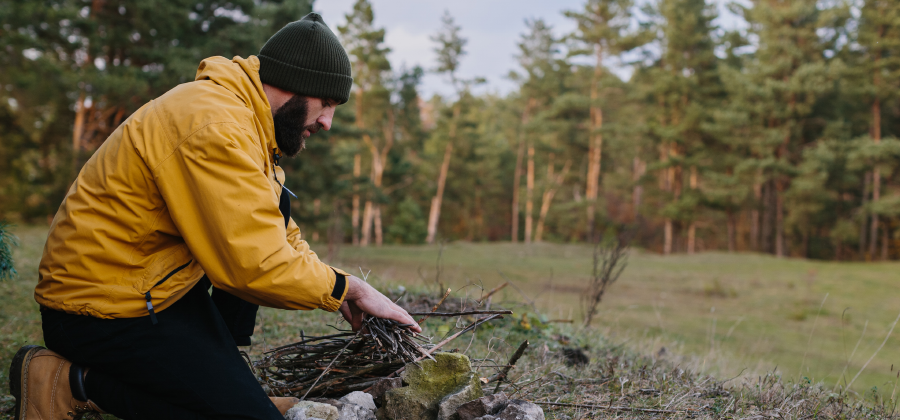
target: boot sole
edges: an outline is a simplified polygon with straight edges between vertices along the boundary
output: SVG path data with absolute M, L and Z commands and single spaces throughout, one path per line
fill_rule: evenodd
M 10 392 L 16 400 L 14 408 L 14 420 L 24 420 L 24 410 L 27 406 L 27 389 L 24 382 L 27 378 L 27 372 L 31 359 L 38 350 L 44 349 L 44 347 L 35 345 L 26 345 L 19 349 L 13 358 L 10 366 L 9 377 L 9 386 Z M 25 390 L 25 395 L 22 394 Z

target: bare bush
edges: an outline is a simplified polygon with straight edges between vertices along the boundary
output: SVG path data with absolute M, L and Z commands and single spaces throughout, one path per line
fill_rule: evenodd
M 597 313 L 599 304 L 610 285 L 617 281 L 627 265 L 627 260 L 630 243 L 630 235 L 626 234 L 622 237 L 614 236 L 609 236 L 604 240 L 597 243 L 594 248 L 592 277 L 583 298 L 584 314 L 584 325 L 589 326 Z

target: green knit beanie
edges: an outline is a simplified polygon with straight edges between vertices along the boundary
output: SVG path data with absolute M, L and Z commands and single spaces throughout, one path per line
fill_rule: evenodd
M 260 77 L 262 82 L 296 94 L 312 97 L 333 99 L 342 104 L 348 101 L 352 85 L 351 68 L 349 57 L 336 36 L 325 24 L 318 13 L 310 13 L 298 21 L 288 24 L 269 39 L 260 51 L 258 57 L 260 61 Z

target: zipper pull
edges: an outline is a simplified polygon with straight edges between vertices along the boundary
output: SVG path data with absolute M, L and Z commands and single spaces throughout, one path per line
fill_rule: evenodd
M 151 298 L 150 292 L 149 291 L 145 293 L 146 303 L 149 313 L 151 319 L 152 325 L 157 325 L 158 321 L 154 310 Z
M 290 195 L 294 197 L 295 199 L 298 198 L 294 193 L 282 184 L 281 187 L 282 185 L 283 190 L 287 191 Z

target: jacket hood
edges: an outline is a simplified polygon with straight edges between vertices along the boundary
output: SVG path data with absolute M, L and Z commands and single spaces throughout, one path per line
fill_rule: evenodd
M 199 65 L 196 75 L 195 80 L 210 80 L 224 87 L 243 100 L 247 107 L 252 110 L 262 125 L 264 131 L 270 158 L 276 152 L 277 146 L 275 139 L 273 117 L 270 104 L 265 93 L 259 76 L 260 62 L 256 56 L 250 56 L 246 59 L 236 55 L 232 60 L 220 56 L 205 58 Z

